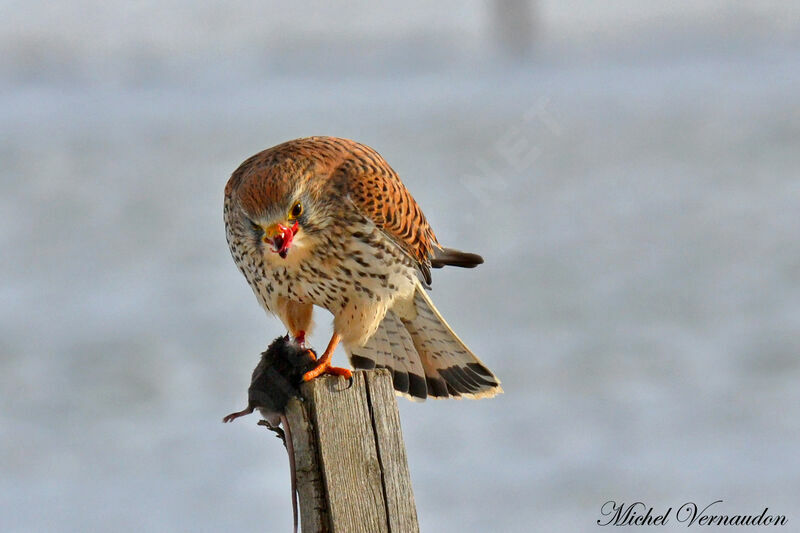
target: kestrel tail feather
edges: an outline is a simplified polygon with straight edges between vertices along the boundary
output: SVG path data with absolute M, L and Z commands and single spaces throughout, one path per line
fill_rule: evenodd
M 431 260 L 431 267 L 436 268 L 442 268 L 445 266 L 456 266 L 464 268 L 473 268 L 485 262 L 480 255 L 444 247 L 433 250 L 435 251 Z
M 389 310 L 377 330 L 369 339 L 364 346 L 352 348 L 345 346 L 354 368 L 370 369 L 375 368 L 387 368 L 392 372 L 394 385 L 396 392 L 410 399 L 423 400 L 427 397 L 426 373 L 412 339 L 404 324 L 393 311 Z
M 475 356 L 444 320 L 422 287 L 418 285 L 409 305 L 388 311 L 377 331 L 363 347 L 345 347 L 355 368 L 388 368 L 393 372 L 396 392 L 412 399 L 422 400 L 429 396 L 435 398 L 480 398 L 491 397 L 502 392 L 499 379 Z

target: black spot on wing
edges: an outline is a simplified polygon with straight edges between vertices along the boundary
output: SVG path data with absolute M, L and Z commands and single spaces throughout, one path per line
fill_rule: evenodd
M 440 398 L 449 396 L 448 388 L 446 382 L 442 379 L 431 377 L 426 377 L 426 381 L 428 394 L 432 397 L 440 397 Z M 458 395 L 455 391 L 454 391 L 454 395 Z
M 362 369 L 369 370 L 375 368 L 375 361 L 371 359 L 362 356 L 356 355 L 352 355 L 350 358 L 352 364 L 354 368 L 358 369 Z
M 439 369 L 439 373 L 446 381 L 449 389 L 451 388 L 460 393 L 469 393 L 477 391 L 478 387 L 463 377 L 459 371 L 461 369 L 456 366 L 452 366 L 446 369 Z
M 483 388 L 483 383 L 477 379 L 477 376 L 473 373 L 459 366 L 454 369 L 463 382 L 472 387 L 472 393 Z
M 473 363 L 467 363 L 467 367 L 478 374 L 485 376 L 485 377 L 494 378 L 494 374 L 483 365 L 479 363 Z
M 494 379 L 488 379 L 479 375 L 471 370 L 470 368 L 463 368 L 463 371 L 470 377 L 472 381 L 482 386 L 495 387 L 499 385 Z
M 456 397 L 460 397 L 461 395 L 460 391 L 453 387 L 453 386 L 450 382 L 446 381 L 445 382 L 448 394 L 451 396 Z
M 415 398 L 424 399 L 427 397 L 427 388 L 425 379 L 417 374 L 410 373 L 408 374 L 409 384 L 408 393 Z
M 484 385 L 480 383 L 476 380 L 471 377 L 471 373 L 468 373 L 463 367 L 459 366 L 456 370 L 457 374 L 461 380 L 469 386 L 471 390 L 470 392 L 477 392 L 483 389 Z
M 392 369 L 393 379 L 393 385 L 395 390 L 404 393 L 408 393 L 409 389 L 409 377 L 408 373 Z
M 446 384 L 449 391 L 451 390 L 457 393 L 464 392 L 468 392 L 468 391 L 455 376 L 453 371 L 453 367 L 445 369 L 439 369 L 439 373 L 445 381 Z

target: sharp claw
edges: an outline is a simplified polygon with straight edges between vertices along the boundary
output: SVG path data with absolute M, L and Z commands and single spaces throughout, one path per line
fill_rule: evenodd
M 281 440 L 286 447 L 286 439 L 284 430 L 278 426 L 270 424 L 267 420 L 262 419 L 258 423 L 258 425 L 263 426 L 275 433 L 275 436 Z

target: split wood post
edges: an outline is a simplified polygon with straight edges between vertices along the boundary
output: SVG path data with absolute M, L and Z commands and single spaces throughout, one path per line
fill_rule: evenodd
M 325 376 L 302 385 L 303 400 L 292 398 L 287 407 L 287 417 L 293 434 L 302 529 L 302 533 L 417 533 L 419 529 L 396 401 L 390 373 L 385 370 L 355 371 L 353 385 L 348 388 L 345 378 Z

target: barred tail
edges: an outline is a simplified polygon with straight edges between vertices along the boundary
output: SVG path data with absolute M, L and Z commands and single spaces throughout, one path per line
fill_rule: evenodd
M 392 373 L 396 392 L 411 399 L 422 400 L 429 396 L 436 398 L 480 398 L 491 397 L 502 392 L 499 379 L 472 353 L 447 324 L 421 286 L 417 285 L 413 299 L 396 304 L 386 315 L 376 332 L 363 347 L 345 347 L 354 369 L 389 368 Z

